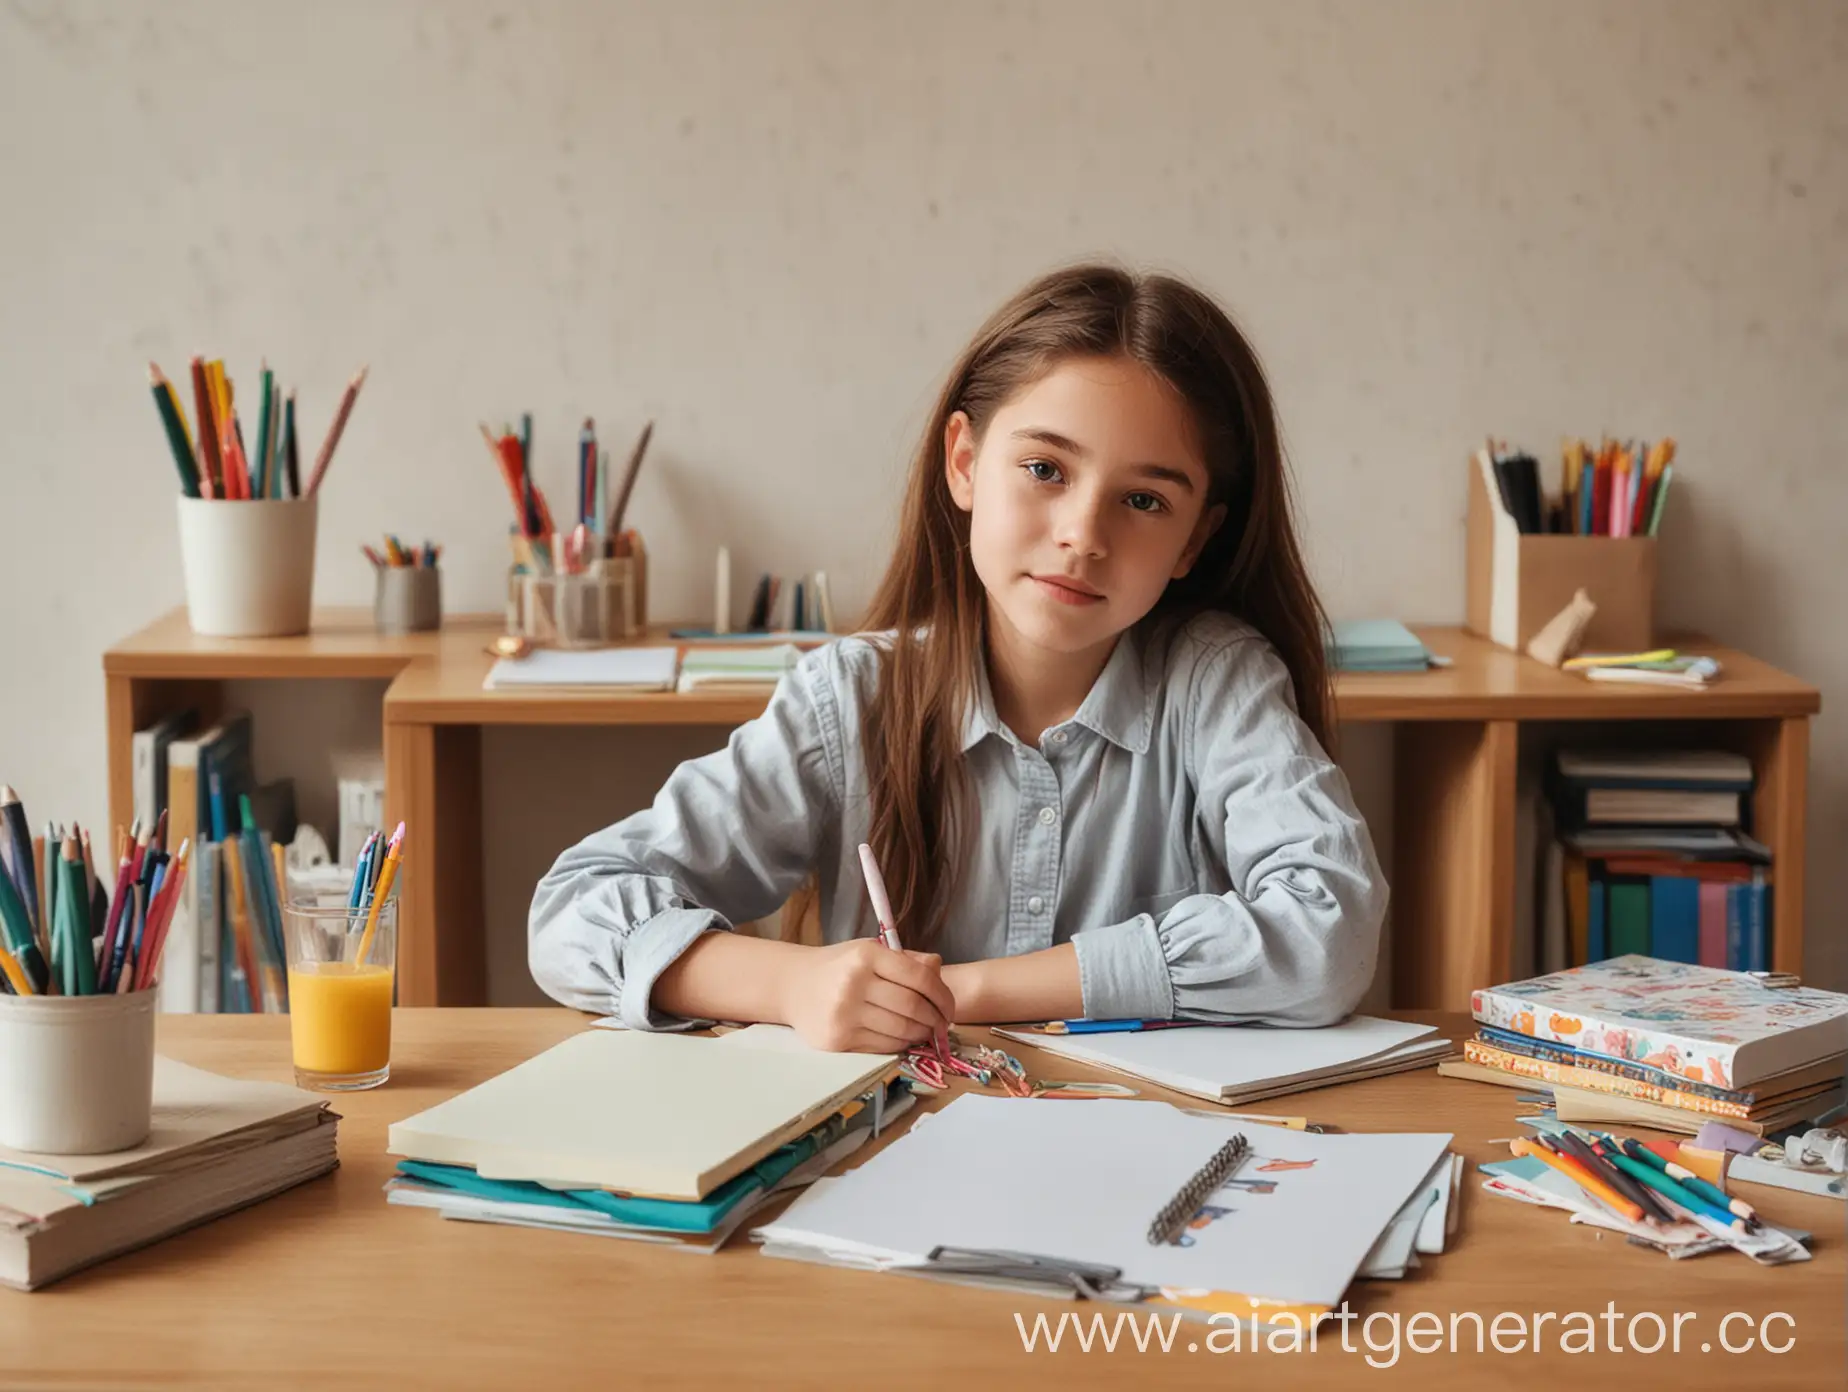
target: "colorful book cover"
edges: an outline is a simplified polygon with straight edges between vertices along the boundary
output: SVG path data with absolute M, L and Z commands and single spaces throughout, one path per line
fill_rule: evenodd
M 1737 1115 L 1748 1115 L 1758 1096 L 1753 1089 L 1734 1090 L 1660 1071 L 1643 1065 L 1566 1045 L 1540 1041 L 1527 1036 L 1486 1026 L 1478 1030 L 1477 1041 L 1490 1048 L 1582 1069 L 1597 1071 L 1658 1088 L 1670 1088 L 1738 1107 Z
M 1750 1108 L 1735 1102 L 1726 1102 L 1686 1092 L 1677 1087 L 1646 1082 L 1610 1072 L 1517 1053 L 1469 1039 L 1463 1049 L 1468 1062 L 1550 1084 L 1561 1084 L 1666 1105 L 1694 1113 L 1740 1119 L 1749 1117 Z
M 1771 1074 L 1848 1050 L 1848 996 L 1809 988 L 1772 988 L 1751 977 L 1692 964 L 1628 955 L 1472 993 L 1472 1015 L 1483 1024 L 1629 1061 L 1724 1088 L 1738 1089 Z

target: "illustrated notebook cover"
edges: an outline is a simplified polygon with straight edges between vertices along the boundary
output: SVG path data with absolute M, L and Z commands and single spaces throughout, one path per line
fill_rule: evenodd
M 1848 996 L 1811 988 L 1771 987 L 1748 974 L 1634 955 L 1626 955 L 1472 993 L 1472 1015 L 1482 1024 L 1653 1067 L 1671 1075 L 1736 1090 L 1778 1072 L 1848 1051 Z

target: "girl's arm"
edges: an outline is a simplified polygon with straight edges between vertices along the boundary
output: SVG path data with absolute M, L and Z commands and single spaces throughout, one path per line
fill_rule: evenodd
M 1186 766 L 1197 790 L 1196 835 L 1228 890 L 1185 897 L 1157 921 L 1148 915 L 1081 933 L 1073 939 L 1084 980 L 1085 1014 L 1094 1018 L 1198 1018 L 1310 1026 L 1334 1023 L 1353 1010 L 1372 980 L 1388 891 L 1366 827 L 1353 803 L 1347 780 L 1296 715 L 1287 669 L 1267 642 L 1245 634 L 1199 657 L 1191 670 L 1175 673 L 1188 683 Z
M 943 1028 L 954 1005 L 933 955 L 893 952 L 868 939 L 820 948 L 733 936 L 732 923 L 772 914 L 817 867 L 824 839 L 838 835 L 842 759 L 835 683 L 843 658 L 826 650 L 807 658 L 778 686 L 764 715 L 734 732 L 725 750 L 680 765 L 650 808 L 591 836 L 563 854 L 538 885 L 529 920 L 529 961 L 536 983 L 564 1005 L 618 1017 L 632 1028 L 678 1028 L 698 1018 L 789 1023 L 816 1047 L 892 1053 Z
M 834 697 L 828 653 L 809 656 L 780 683 L 763 715 L 734 731 L 725 749 L 678 766 L 650 807 L 592 835 L 563 853 L 537 885 L 529 917 L 529 964 L 537 985 L 566 1006 L 618 1017 L 632 1028 L 684 1027 L 687 1015 L 717 1015 L 696 991 L 669 1014 L 651 1001 L 656 981 L 697 940 L 774 912 L 816 867 L 823 835 L 838 824 L 838 775 L 822 735 L 824 710 L 832 714 Z M 747 1012 L 727 1018 L 768 1018 Z
M 997 1023 L 1076 1018 L 1085 1013 L 1077 950 L 1071 941 L 1044 950 L 1013 956 L 945 966 L 941 976 L 954 997 L 955 1020 L 960 1023 Z

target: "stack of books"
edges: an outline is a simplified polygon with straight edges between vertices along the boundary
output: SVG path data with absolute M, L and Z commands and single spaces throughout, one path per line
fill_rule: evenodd
M 1821 1118 L 1842 1104 L 1848 1059 L 1848 996 L 1751 975 L 1631 955 L 1473 993 L 1472 1013 L 1480 1028 L 1464 1046 L 1464 1060 L 1439 1064 L 1439 1072 L 1536 1092 L 1551 1091 L 1558 1120 L 1625 1123 L 1693 1134 L 1713 1118 L 1757 1136 Z
M 1548 802 L 1554 827 L 1541 884 L 1540 966 L 1548 972 L 1631 953 L 1740 971 L 1770 969 L 1771 853 L 1749 833 L 1754 770 L 1746 757 L 1724 751 L 1562 751 L 1557 753 Z
M 463 1094 L 391 1126 L 387 1150 L 403 1158 L 385 1191 L 393 1205 L 430 1209 L 447 1218 L 646 1241 L 692 1251 L 712 1253 L 773 1193 L 808 1183 L 858 1148 L 913 1100 L 892 1056 L 764 1047 L 764 1032 L 740 1031 L 718 1039 L 593 1028 Z
M 1326 644 L 1330 665 L 1337 670 L 1357 672 L 1423 672 L 1434 663 L 1432 656 L 1421 640 L 1399 621 L 1385 619 L 1345 621 L 1335 624 Z
M 271 1196 L 335 1169 L 337 1118 L 316 1095 L 285 1085 L 229 1079 L 158 1056 L 155 1065 L 152 1132 L 142 1146 L 105 1155 L 63 1156 L 0 1149 L 0 1284 L 30 1291 L 91 1264 L 143 1246 Z

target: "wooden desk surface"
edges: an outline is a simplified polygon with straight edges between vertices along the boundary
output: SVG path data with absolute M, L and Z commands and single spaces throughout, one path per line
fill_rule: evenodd
M 104 653 L 106 675 L 147 679 L 368 677 L 392 679 L 383 714 L 387 722 L 430 724 L 736 725 L 762 712 L 766 700 L 757 696 L 485 691 L 481 683 L 493 661 L 484 646 L 502 627 L 497 615 L 450 615 L 437 633 L 387 637 L 374 633 L 369 609 L 317 610 L 313 632 L 297 638 L 237 640 L 202 638 L 190 633 L 183 608 L 169 614 Z M 1416 630 L 1434 652 L 1453 659 L 1454 666 L 1418 674 L 1336 674 L 1339 715 L 1349 721 L 1690 719 L 1783 718 L 1813 714 L 1821 708 L 1818 689 L 1744 653 L 1695 638 L 1675 640 L 1687 650 L 1711 653 L 1723 662 L 1723 677 L 1705 692 L 1596 683 L 1549 668 L 1453 626 L 1418 626 Z M 641 642 L 668 642 L 666 626 L 658 626 Z
M 400 1010 L 391 1083 L 374 1092 L 339 1098 L 341 1168 L 330 1176 L 29 1295 L 0 1291 L 0 1384 L 146 1383 L 582 1387 L 918 1386 L 922 1388 L 1146 1386 L 1153 1367 L 1161 1385 L 1238 1386 L 1237 1354 L 1209 1352 L 1207 1327 L 1184 1325 L 1172 1353 L 1093 1352 L 1024 1353 L 1013 1316 L 1106 1310 L 875 1274 L 842 1271 L 761 1257 L 742 1234 L 713 1258 L 609 1239 L 440 1220 L 428 1212 L 389 1208 L 380 1191 L 394 1164 L 384 1151 L 386 1127 L 586 1027 L 584 1017 L 562 1010 Z M 1484 1195 L 1471 1175 L 1451 1249 L 1402 1281 L 1357 1283 L 1347 1353 L 1335 1327 L 1315 1353 L 1261 1367 L 1314 1387 L 1383 1376 L 1434 1386 L 1535 1386 L 1534 1373 L 1627 1373 L 1622 1386 L 1820 1387 L 1843 1366 L 1843 1205 L 1756 1187 L 1750 1197 L 1770 1219 L 1816 1232 L 1814 1262 L 1764 1270 L 1731 1253 L 1678 1262 L 1568 1223 L 1566 1215 Z M 1512 1090 L 1444 1078 L 1429 1069 L 1269 1102 L 1352 1130 L 1449 1129 L 1472 1164 L 1496 1156 L 1519 1108 Z M 1562 1354 L 1555 1321 L 1543 1353 L 1475 1353 L 1473 1324 L 1460 1325 L 1468 1352 L 1416 1353 L 1402 1343 L 1397 1367 L 1374 1371 L 1361 1319 L 1374 1314 L 1375 1362 L 1389 1358 L 1391 1317 L 1430 1311 L 1447 1331 L 1451 1312 L 1503 1313 L 1594 1316 L 1601 1352 L 1590 1357 Z M 287 1023 L 279 1017 L 161 1017 L 162 1051 L 228 1074 L 288 1081 Z M 1604 1354 L 1606 1302 L 1616 1301 L 1620 1341 L 1632 1314 L 1691 1312 L 1680 1355 Z M 1765 1330 L 1791 1352 L 1721 1355 L 1719 1323 L 1732 1312 L 1792 1317 Z M 1024 1049 L 1030 1071 L 1071 1078 L 1087 1070 Z

